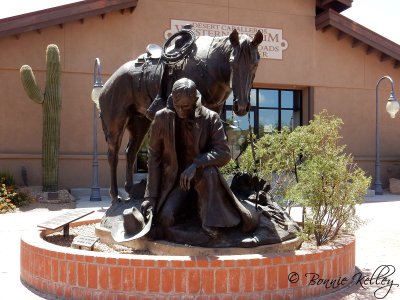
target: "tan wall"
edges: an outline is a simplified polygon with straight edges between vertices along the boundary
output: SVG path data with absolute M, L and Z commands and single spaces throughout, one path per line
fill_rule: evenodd
M 366 54 L 364 45 L 353 48 L 349 36 L 339 41 L 335 29 L 324 32 L 315 30 L 315 0 L 294 0 L 276 1 L 252 0 L 246 1 L 234 0 L 140 0 L 137 7 L 132 14 L 126 10 L 123 15 L 118 11 L 106 15 L 104 19 L 97 17 L 85 19 L 83 25 L 78 21 L 64 24 L 63 28 L 55 26 L 44 29 L 40 33 L 32 32 L 22 34 L 19 39 L 12 37 L 0 38 L 0 104 L 0 170 L 10 169 L 20 183 L 20 166 L 27 166 L 30 184 L 40 185 L 42 116 L 41 107 L 27 97 L 20 84 L 19 69 L 23 64 L 31 64 L 41 88 L 45 85 L 45 50 L 48 44 L 55 43 L 60 47 L 62 66 L 62 95 L 63 99 L 61 137 L 60 185 L 66 188 L 91 186 L 91 166 L 93 107 L 90 98 L 93 81 L 93 64 L 96 57 L 101 58 L 103 82 L 122 64 L 142 53 L 148 43 L 163 43 L 165 30 L 169 28 L 171 19 L 189 20 L 282 29 L 289 46 L 283 53 L 283 60 L 261 60 L 255 80 L 255 87 L 284 87 L 304 90 L 303 99 L 311 98 L 311 109 L 317 112 L 325 109 L 343 119 L 343 142 L 348 145 L 347 151 L 353 153 L 362 166 L 369 172 L 373 172 L 375 105 L 375 86 L 377 79 L 384 75 L 390 75 L 397 83 L 400 78 L 400 69 L 393 69 L 391 61 L 381 62 L 377 53 Z M 389 87 L 385 82 L 380 89 L 380 102 L 382 126 L 382 157 L 384 161 L 383 177 L 399 173 L 399 152 L 400 119 L 390 119 L 385 111 L 385 100 Z M 100 180 L 101 186 L 108 186 L 108 168 L 106 158 L 106 145 L 99 123 Z M 119 182 L 122 187 L 124 177 L 124 161 L 120 161 Z M 126 142 L 125 138 L 121 152 L 121 159 Z M 307 112 L 305 108 L 304 114 L 307 122 Z M 308 87 L 312 88 L 308 94 Z
M 347 145 L 346 151 L 353 154 L 356 160 L 370 175 L 374 175 L 375 152 L 376 108 L 376 99 L 375 94 L 377 81 L 384 75 L 389 75 L 395 82 L 395 88 L 400 79 L 400 70 L 392 68 L 394 63 L 390 60 L 382 62 L 380 58 L 380 53 L 374 52 L 366 55 L 366 45 L 361 45 L 352 49 L 352 41 L 349 36 L 341 40 L 337 40 L 337 33 L 334 29 L 324 33 L 316 32 L 319 50 L 315 56 L 318 61 L 319 71 L 315 72 L 315 77 L 320 76 L 315 81 L 315 112 L 327 109 L 329 113 L 334 114 L 342 118 L 344 124 L 342 129 L 343 143 Z M 378 89 L 379 128 L 381 135 L 380 141 L 382 168 L 381 173 L 384 186 L 388 184 L 388 177 L 400 177 L 399 161 L 400 157 L 400 132 L 399 128 L 400 122 L 399 116 L 392 120 L 385 109 L 386 104 L 390 91 L 389 81 L 383 80 Z

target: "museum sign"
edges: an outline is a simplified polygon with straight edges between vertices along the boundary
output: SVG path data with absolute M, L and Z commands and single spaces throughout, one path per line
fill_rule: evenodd
M 246 34 L 252 37 L 259 30 L 263 33 L 264 37 L 263 41 L 258 48 L 261 58 L 275 59 L 279 60 L 283 60 L 283 51 L 288 48 L 288 42 L 283 37 L 282 29 L 264 28 L 255 27 L 240 25 L 223 24 L 203 22 L 171 19 L 171 24 L 170 29 L 166 30 L 164 34 L 166 39 L 170 37 L 173 34 L 179 31 L 185 24 L 192 24 L 194 32 L 198 36 L 209 36 L 213 37 L 226 36 L 230 34 L 235 27 L 239 33 Z

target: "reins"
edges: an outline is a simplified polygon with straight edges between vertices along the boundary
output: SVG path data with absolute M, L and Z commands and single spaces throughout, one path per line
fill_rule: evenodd
M 248 112 L 248 121 L 250 137 L 250 144 L 253 158 L 254 164 L 253 171 L 256 177 L 256 179 L 255 188 L 254 185 L 254 175 L 251 182 L 256 191 L 255 208 L 258 209 L 259 195 L 260 188 L 259 185 L 259 181 L 257 163 L 255 149 L 253 134 L 253 130 L 251 125 L 250 112 Z

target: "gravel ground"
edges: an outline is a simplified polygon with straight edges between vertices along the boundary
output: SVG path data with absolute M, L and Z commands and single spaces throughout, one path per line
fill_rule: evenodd
M 72 209 L 76 207 L 76 199 L 66 190 L 61 190 L 56 193 L 52 193 L 42 192 L 42 186 L 31 186 L 27 187 L 22 187 L 17 190 L 23 192 L 29 195 L 32 200 L 31 204 L 17 208 L 15 212 L 18 213 L 30 211 L 44 211 L 48 210 L 53 211 L 65 209 Z M 49 199 L 52 195 L 54 199 Z
M 95 227 L 96 223 L 84 225 L 74 227 L 70 227 L 69 233 L 70 233 L 69 237 L 63 237 L 63 231 L 60 231 L 50 234 L 44 238 L 47 242 L 55 244 L 60 246 L 67 247 L 72 247 L 72 242 L 75 237 L 80 236 L 85 236 L 96 237 L 95 231 Z M 146 250 L 135 250 L 131 248 L 116 244 L 112 244 L 108 245 L 99 241 L 94 244 L 94 251 L 110 253 L 131 254 L 141 254 L 152 255 L 152 253 Z M 333 241 L 326 244 L 321 247 L 328 247 L 342 244 L 347 242 L 354 237 L 350 235 L 342 234 Z M 311 240 L 309 241 L 304 241 L 301 246 L 299 250 L 315 251 L 318 250 L 315 241 Z

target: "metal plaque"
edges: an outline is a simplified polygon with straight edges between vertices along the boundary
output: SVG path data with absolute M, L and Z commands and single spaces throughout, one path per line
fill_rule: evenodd
M 72 243 L 72 245 L 79 246 L 83 247 L 92 248 L 93 246 L 99 239 L 98 237 L 88 236 L 80 235 L 82 236 L 79 236 L 75 237 Z
M 68 224 L 81 218 L 94 212 L 94 210 L 90 210 L 86 209 L 87 210 L 73 210 L 65 213 L 59 216 L 37 225 L 39 227 L 54 230 L 58 228 L 62 227 Z

